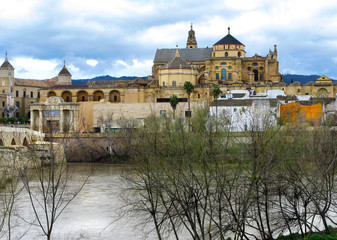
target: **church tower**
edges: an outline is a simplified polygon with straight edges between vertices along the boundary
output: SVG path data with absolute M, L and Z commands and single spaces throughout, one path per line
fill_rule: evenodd
M 188 48 L 197 48 L 197 43 L 195 35 L 195 30 L 194 32 L 193 27 L 191 23 L 191 28 L 189 32 L 188 31 L 187 47 Z
M 64 61 L 64 65 L 61 71 L 59 72 L 58 77 L 58 84 L 63 85 L 70 85 L 72 84 L 71 79 L 72 76 L 68 70 L 65 65 L 65 63 Z
M 8 57 L 6 52 L 6 57 L 4 62 L 3 63 L 0 68 L 0 77 L 3 78 L 8 78 L 10 72 L 11 77 L 14 78 L 14 68 L 10 63 L 8 60 Z

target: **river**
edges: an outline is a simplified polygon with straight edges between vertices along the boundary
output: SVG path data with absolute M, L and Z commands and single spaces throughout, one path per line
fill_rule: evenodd
M 95 164 L 95 170 L 92 174 L 82 190 L 74 200 L 70 204 L 56 221 L 52 239 L 91 239 L 121 239 L 125 240 L 148 239 L 157 239 L 153 231 L 149 234 L 139 226 L 136 226 L 144 220 L 140 218 L 120 217 L 122 212 L 121 209 L 125 204 L 121 197 L 124 189 L 124 184 L 120 175 L 130 166 L 126 165 Z M 12 231 L 14 236 L 12 239 L 18 239 L 22 235 L 22 239 L 32 240 L 45 239 L 47 238 L 41 234 L 41 228 L 27 223 L 33 221 L 34 215 L 29 200 L 28 195 L 24 190 L 15 203 L 15 213 L 19 215 L 14 217 L 12 223 L 13 227 Z M 74 163 L 70 165 L 72 174 L 71 184 L 75 186 L 80 184 L 92 167 L 92 164 L 84 163 Z M 2 239 L 7 239 L 4 235 Z

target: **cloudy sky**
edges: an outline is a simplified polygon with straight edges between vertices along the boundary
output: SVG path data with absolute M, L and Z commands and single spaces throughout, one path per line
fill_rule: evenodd
M 10 0 L 0 6 L 0 53 L 4 59 L 7 50 L 9 59 L 16 70 L 16 78 L 44 79 L 56 76 L 61 69 L 64 59 L 74 79 L 87 78 L 103 75 L 119 76 L 128 75 L 145 76 L 150 75 L 156 49 L 163 48 L 185 47 L 190 23 L 193 23 L 199 47 L 210 47 L 227 33 L 227 27 L 231 26 L 231 34 L 246 45 L 247 57 L 256 53 L 265 56 L 275 43 L 278 47 L 278 57 L 281 73 L 306 74 L 323 74 L 337 79 L 337 0 L 322 0 L 318 1 L 308 0 L 215 0 L 211 1 L 187 0 L 61 0 Z

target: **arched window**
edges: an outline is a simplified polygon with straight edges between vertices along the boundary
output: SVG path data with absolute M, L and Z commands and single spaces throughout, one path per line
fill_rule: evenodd
M 11 145 L 16 145 L 16 142 L 14 138 L 13 138 L 11 142 Z
M 48 92 L 47 96 L 48 98 L 54 96 L 56 96 L 56 93 L 53 91 L 49 91 L 51 92 Z
M 228 57 L 228 52 L 225 52 L 225 57 Z
M 109 97 L 109 102 L 118 102 L 122 101 L 120 99 L 120 93 L 118 91 L 114 90 L 110 92 Z
M 104 99 L 104 93 L 101 91 L 95 91 L 94 93 L 93 100 L 96 101 L 101 101 L 99 100 Z
M 77 94 L 77 102 L 81 102 L 88 101 L 88 93 L 85 91 L 79 91 Z
M 221 80 L 226 80 L 227 78 L 227 72 L 225 68 L 222 68 L 221 73 Z
M 26 147 L 28 146 L 28 142 L 26 136 L 23 141 L 23 146 L 27 146 Z
M 72 102 L 72 96 L 71 92 L 67 91 L 64 91 L 61 96 L 64 100 L 66 102 Z
M 241 52 L 238 52 L 238 57 L 241 57 Z

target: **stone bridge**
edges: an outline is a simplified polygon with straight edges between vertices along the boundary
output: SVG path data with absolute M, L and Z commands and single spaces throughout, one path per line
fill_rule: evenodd
M 0 126 L 0 146 L 15 146 L 13 145 L 20 146 L 27 146 L 38 141 L 44 141 L 45 135 L 46 134 L 26 128 L 8 127 L 6 127 Z

